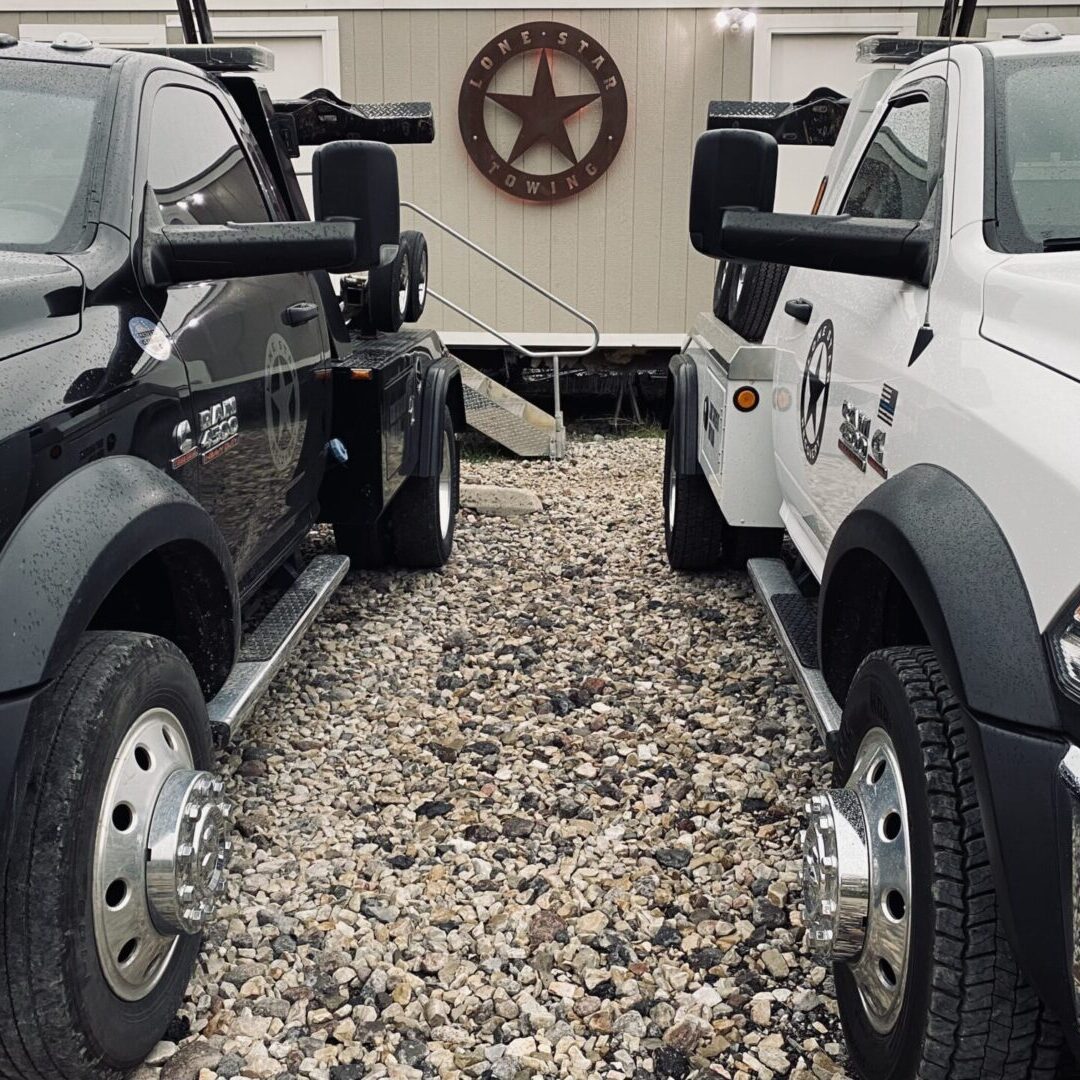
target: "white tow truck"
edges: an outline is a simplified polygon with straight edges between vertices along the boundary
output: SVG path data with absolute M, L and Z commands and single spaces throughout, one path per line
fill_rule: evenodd
M 1071 1074 L 1078 1033 L 1080 972 L 1080 260 L 1080 43 L 1043 22 L 1008 42 L 870 38 L 859 47 L 871 67 L 847 106 L 833 95 L 787 107 L 715 108 L 695 151 L 690 218 L 692 245 L 720 262 L 714 311 L 701 316 L 670 371 L 663 515 L 668 559 L 677 571 L 747 566 L 834 762 L 834 787 L 808 798 L 804 869 L 805 945 L 831 963 L 853 1070 L 872 1078 L 1050 1077 Z M 835 146 L 813 214 L 772 213 L 778 139 L 795 142 L 830 141 Z

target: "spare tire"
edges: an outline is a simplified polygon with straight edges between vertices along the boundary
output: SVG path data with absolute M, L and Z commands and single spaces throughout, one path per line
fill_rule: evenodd
M 428 250 L 426 240 L 423 234 L 417 231 L 406 231 L 401 234 L 401 244 L 405 248 L 409 264 L 409 285 L 407 303 L 404 318 L 406 322 L 417 322 L 421 317 L 425 307 L 427 291 L 428 269 Z
M 374 329 L 393 333 L 399 330 L 405 317 L 409 294 L 410 267 L 405 245 L 399 242 L 395 256 L 388 264 L 375 267 L 369 272 L 367 288 L 367 301 L 369 322 Z
M 720 260 L 714 285 L 713 312 L 718 319 L 748 341 L 761 342 L 779 298 L 788 270 L 787 265 L 770 263 L 742 263 L 729 260 Z

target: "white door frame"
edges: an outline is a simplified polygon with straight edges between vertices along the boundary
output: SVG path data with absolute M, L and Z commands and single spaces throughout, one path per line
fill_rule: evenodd
M 323 75 L 326 88 L 341 96 L 341 65 L 339 20 L 337 16 L 259 17 L 233 17 L 213 16 L 212 24 L 215 39 L 229 40 L 305 37 L 320 38 L 323 58 Z M 168 16 L 167 25 L 171 28 L 180 28 L 179 15 Z
M 990 16 L 987 21 L 986 38 L 993 39 L 1016 38 L 1026 29 L 1036 23 L 1051 23 L 1064 34 L 1075 34 L 1080 33 L 1080 17 L 1058 17 L 1000 18 Z
M 19 23 L 19 35 L 20 39 L 49 43 L 65 32 L 83 33 L 97 43 L 107 47 L 154 46 L 166 44 L 166 25 L 160 22 L 151 24 L 101 24 Z
M 770 94 L 772 39 L 775 34 L 813 35 L 818 34 L 849 33 L 864 31 L 866 35 L 885 33 L 912 35 L 916 34 L 918 15 L 916 11 L 847 13 L 838 11 L 830 13 L 798 14 L 762 14 L 758 16 L 754 31 L 751 97 L 755 100 L 769 100 Z

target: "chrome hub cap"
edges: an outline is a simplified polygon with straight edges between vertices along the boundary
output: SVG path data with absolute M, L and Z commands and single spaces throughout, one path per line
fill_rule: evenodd
M 419 306 L 422 310 L 426 301 L 426 294 L 428 271 L 428 257 L 426 248 L 422 255 L 419 267 L 417 286 Z
M 401 264 L 401 269 L 398 288 L 398 303 L 400 315 L 404 316 L 408 307 L 409 279 L 409 272 L 408 257 L 402 259 Z
M 669 532 L 673 532 L 675 526 L 676 512 L 677 474 L 674 451 L 673 449 L 671 463 L 669 471 L 668 480 L 667 522 Z
M 448 535 L 451 523 L 452 513 L 452 448 L 449 434 L 444 431 L 442 438 L 442 454 L 438 492 L 440 529 L 443 537 Z
M 868 1019 L 877 1032 L 887 1033 L 895 1024 L 903 999 L 909 954 L 911 881 L 905 793 L 892 741 L 882 729 L 874 728 L 862 741 L 851 776 L 844 788 L 814 795 L 805 807 L 809 820 L 804 839 L 803 881 L 807 943 L 811 951 L 823 959 L 848 964 L 856 983 Z
M 98 815 L 92 876 L 92 901 L 96 947 L 101 968 L 112 990 L 124 1000 L 139 1001 L 155 987 L 166 970 L 180 934 L 197 932 L 212 914 L 214 897 L 224 889 L 224 870 L 229 854 L 228 804 L 222 797 L 222 784 L 209 773 L 195 769 L 190 745 L 179 719 L 168 709 L 157 708 L 146 711 L 131 727 L 113 759 Z
M 147 895 L 154 924 L 165 933 L 199 933 L 213 915 L 218 897 L 224 890 L 226 868 L 231 851 L 229 816 L 232 808 L 223 798 L 223 783 L 205 771 L 179 770 L 170 775 L 163 786 L 152 818 L 147 866 Z

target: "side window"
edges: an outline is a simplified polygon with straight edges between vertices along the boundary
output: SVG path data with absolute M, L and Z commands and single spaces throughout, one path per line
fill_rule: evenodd
M 886 219 L 920 220 L 926 212 L 930 195 L 930 153 L 931 103 L 926 97 L 915 97 L 893 104 L 886 113 L 854 176 L 841 212 L 859 217 Z
M 192 89 L 172 86 L 160 90 L 154 101 L 148 162 L 148 180 L 156 194 L 164 221 L 168 224 L 211 224 L 264 222 L 271 220 L 250 165 L 224 113 L 211 95 Z

